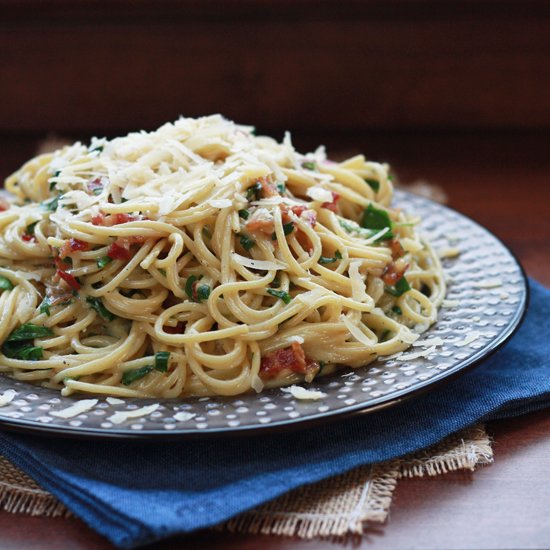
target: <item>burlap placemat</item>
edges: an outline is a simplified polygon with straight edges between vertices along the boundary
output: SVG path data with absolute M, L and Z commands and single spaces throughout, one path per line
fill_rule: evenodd
M 383 523 L 387 517 L 394 490 L 400 477 L 436 475 L 460 469 L 474 470 L 479 465 L 491 463 L 493 459 L 491 444 L 483 426 L 477 426 L 450 437 L 436 446 L 416 454 L 388 462 L 357 468 L 347 473 L 313 484 L 301 487 L 265 504 L 236 517 L 215 528 L 228 531 L 242 533 L 296 536 L 307 539 L 318 537 L 339 536 L 349 533 L 361 534 L 369 523 Z M 35 516 L 71 516 L 70 512 L 51 494 L 40 487 L 28 476 L 4 458 L 0 456 L 0 509 L 14 513 L 23 513 Z

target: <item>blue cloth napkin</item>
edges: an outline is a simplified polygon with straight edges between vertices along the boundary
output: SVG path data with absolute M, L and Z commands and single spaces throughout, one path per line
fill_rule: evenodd
M 294 433 L 213 441 L 197 441 L 150 444 L 131 442 L 90 442 L 18 435 L 4 433 L 0 435 L 0 452 L 55 495 L 80 518 L 119 547 L 131 548 L 174 535 L 214 525 L 301 485 L 342 473 L 359 465 L 390 459 L 434 444 L 450 434 L 479 421 L 523 414 L 550 405 L 550 291 L 531 280 L 531 302 L 528 314 L 520 330 L 504 348 L 475 368 L 430 392 L 380 412 Z

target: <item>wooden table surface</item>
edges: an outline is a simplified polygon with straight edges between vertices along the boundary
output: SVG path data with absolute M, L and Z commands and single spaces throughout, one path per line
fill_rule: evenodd
M 495 463 L 472 474 L 450 474 L 433 478 L 401 480 L 397 486 L 388 523 L 368 531 L 363 538 L 341 542 L 315 541 L 310 542 L 287 538 L 237 535 L 203 532 L 148 547 L 161 549 L 188 548 L 247 550 L 260 547 L 272 550 L 290 550 L 354 548 L 369 549 L 479 549 L 550 548 L 550 409 L 515 419 L 492 423 L 487 429 L 494 439 Z M 550 134 L 488 134 L 432 134 L 332 136 L 327 145 L 364 150 L 372 158 L 391 161 L 404 182 L 421 179 L 438 184 L 448 195 L 450 205 L 483 224 L 508 244 L 520 259 L 529 275 L 550 286 Z M 30 517 L 0 512 L 0 549 L 108 550 L 113 546 L 76 519 Z M 4 177 L 31 153 L 34 143 L 27 138 L 4 140 L 0 139 L 0 173 Z M 304 146 L 315 145 L 315 136 L 295 136 L 295 142 Z

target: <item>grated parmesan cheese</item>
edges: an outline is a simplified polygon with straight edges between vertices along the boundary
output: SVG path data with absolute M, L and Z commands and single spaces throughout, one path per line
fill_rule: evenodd
M 98 399 L 85 399 L 77 402 L 67 408 L 57 411 L 51 411 L 49 415 L 65 419 L 72 418 L 90 410 L 98 403 Z
M 230 199 L 213 199 L 209 201 L 210 205 L 216 208 L 220 208 L 221 209 L 225 208 L 230 207 L 234 204 L 233 203 Z
M 318 400 L 323 398 L 327 396 L 327 394 L 323 392 L 315 390 L 309 390 L 299 386 L 295 385 L 285 388 L 281 388 L 281 392 L 290 393 L 293 397 L 299 400 Z
M 307 189 L 306 194 L 315 201 L 323 202 L 332 202 L 333 198 L 331 191 L 318 186 L 314 186 Z
M 454 345 L 458 347 L 464 347 L 472 343 L 476 340 L 481 336 L 481 333 L 477 332 L 472 332 L 468 334 L 464 340 L 457 342 L 456 341 Z
M 445 248 L 438 251 L 438 255 L 441 259 L 450 258 L 454 258 L 459 256 L 461 252 L 459 248 L 455 247 L 447 247 L 449 248 Z
M 195 417 L 196 415 L 197 414 L 182 411 L 175 414 L 173 416 L 174 419 L 179 422 L 185 422 Z
M 431 354 L 436 350 L 436 346 L 434 345 L 430 347 L 430 348 L 416 352 L 406 353 L 401 353 L 396 356 L 394 360 L 400 361 L 404 361 L 413 360 L 418 358 L 427 357 Z
M 114 397 L 107 397 L 106 400 L 108 404 L 114 405 L 125 404 L 125 401 Z
M 114 424 L 120 424 L 124 423 L 128 419 L 136 418 L 149 415 L 150 414 L 158 409 L 160 405 L 158 404 L 154 404 L 142 407 L 134 410 L 124 411 L 118 411 L 107 419 Z
M 444 340 L 442 338 L 438 337 L 433 337 L 435 338 L 430 338 L 425 340 L 417 341 L 412 344 L 414 346 L 419 346 L 423 347 L 432 346 L 441 346 L 444 344 Z
M 7 389 L 0 397 L 0 407 L 6 405 L 12 401 L 17 393 L 16 391 L 12 389 Z
M 489 279 L 481 281 L 474 283 L 474 286 L 478 288 L 486 289 L 495 288 L 501 286 L 502 286 L 502 282 L 500 279 L 496 278 L 494 279 Z

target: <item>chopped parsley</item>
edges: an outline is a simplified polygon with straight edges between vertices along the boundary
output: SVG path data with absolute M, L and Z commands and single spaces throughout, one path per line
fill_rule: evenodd
M 100 298 L 96 298 L 88 296 L 86 299 L 86 301 L 104 320 L 111 321 L 115 319 L 115 315 L 106 308 L 103 304 Z
M 285 304 L 289 304 L 292 298 L 291 297 L 286 291 L 273 289 L 272 288 L 268 288 L 266 292 L 272 296 L 273 296 L 282 300 Z
M 50 316 L 50 309 L 51 303 L 48 297 L 45 297 L 40 305 L 39 309 L 40 313 L 44 313 L 48 316 Z

